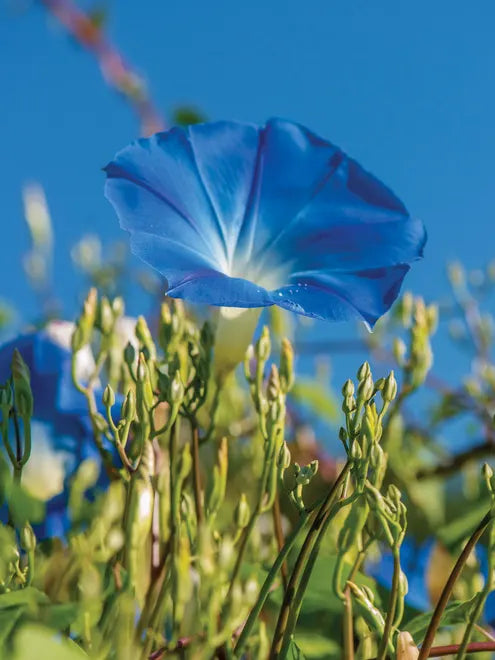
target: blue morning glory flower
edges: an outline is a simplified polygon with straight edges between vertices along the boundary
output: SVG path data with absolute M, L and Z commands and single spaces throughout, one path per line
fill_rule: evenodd
M 122 228 L 130 232 L 132 251 L 167 278 L 169 296 L 220 306 L 246 308 L 276 305 L 306 316 L 329 320 L 360 318 L 372 325 L 393 303 L 411 263 L 422 256 L 426 236 L 422 221 L 411 218 L 401 201 L 382 183 L 334 145 L 295 123 L 273 118 L 264 126 L 225 121 L 175 128 L 134 142 L 122 150 L 105 169 L 107 176 L 105 194 L 115 208 Z
M 72 324 L 64 323 L 52 323 L 44 330 L 23 335 L 0 347 L 0 384 L 5 383 L 10 377 L 13 352 L 17 347 L 30 371 L 31 383 L 34 399 L 34 412 L 32 422 L 32 450 L 30 458 L 23 470 L 22 485 L 32 495 L 46 502 L 46 517 L 42 523 L 34 526 L 38 538 L 64 536 L 69 526 L 67 509 L 68 495 L 68 480 L 83 460 L 90 458 L 102 464 L 94 442 L 85 398 L 73 385 L 71 377 L 71 355 L 69 349 Z M 84 376 L 84 369 L 92 366 L 84 364 L 84 352 L 80 352 L 81 362 L 79 366 Z M 7 519 L 4 507 L 1 511 L 1 519 Z M 101 479 L 105 480 L 105 476 L 101 470 Z

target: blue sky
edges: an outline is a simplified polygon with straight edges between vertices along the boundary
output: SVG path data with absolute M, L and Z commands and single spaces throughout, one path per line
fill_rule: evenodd
M 494 188 L 495 106 L 493 29 L 495 5 L 491 0 L 478 0 L 474 9 L 459 0 L 346 0 L 253 0 L 249 2 L 183 0 L 111 3 L 108 29 L 112 40 L 146 77 L 154 100 L 165 114 L 178 104 L 194 103 L 211 118 L 231 118 L 260 122 L 273 115 L 299 121 L 342 147 L 393 188 L 413 214 L 422 218 L 430 232 L 425 261 L 415 267 L 406 285 L 430 298 L 445 290 L 444 267 L 448 259 L 459 258 L 472 267 L 486 263 L 494 256 L 492 230 L 495 208 Z M 69 40 L 35 1 L 24 11 L 12 10 L 13 2 L 0 8 L 0 47 L 2 51 L 0 122 L 2 134 L 1 186 L 3 239 L 0 243 L 0 297 L 17 303 L 27 319 L 35 312 L 35 301 L 24 280 L 20 259 L 28 237 L 22 218 L 21 187 L 25 181 L 37 180 L 45 187 L 56 232 L 55 275 L 67 315 L 76 309 L 77 278 L 72 274 L 69 247 L 86 232 L 98 233 L 106 240 L 122 236 L 112 210 L 102 195 L 104 164 L 139 132 L 137 122 L 122 100 L 104 84 L 94 60 Z M 348 332 L 343 327 L 328 329 L 329 336 L 342 336 Z

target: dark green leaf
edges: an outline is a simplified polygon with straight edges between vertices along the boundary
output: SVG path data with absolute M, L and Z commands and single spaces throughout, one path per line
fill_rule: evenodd
M 475 595 L 470 601 L 455 601 L 448 605 L 444 612 L 441 621 L 440 626 L 448 626 L 466 622 L 468 618 L 473 606 L 479 595 Z M 413 637 L 418 644 L 421 642 L 425 632 L 431 620 L 433 612 L 428 612 L 417 616 L 403 626 Z

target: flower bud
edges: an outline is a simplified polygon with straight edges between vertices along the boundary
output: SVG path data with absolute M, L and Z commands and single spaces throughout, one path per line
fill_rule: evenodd
M 292 346 L 289 340 L 285 338 L 282 341 L 280 364 L 280 376 L 281 388 L 284 393 L 287 393 L 292 387 L 294 383 L 294 354 Z
M 118 296 L 112 301 L 112 310 L 114 317 L 116 320 L 123 316 L 125 309 L 125 305 L 123 300 L 122 297 Z
M 345 383 L 342 389 L 342 393 L 343 397 L 347 398 L 353 396 L 355 391 L 354 384 L 351 379 L 348 379 Z
M 385 384 L 382 393 L 382 397 L 384 401 L 389 402 L 393 401 L 397 394 L 397 383 L 395 377 L 393 369 L 385 380 Z
M 339 438 L 342 443 L 345 444 L 347 440 L 347 436 L 348 437 L 346 429 L 344 427 L 340 427 L 339 432 Z
M 114 325 L 114 315 L 109 301 L 107 297 L 102 297 L 98 306 L 97 321 L 97 325 L 102 333 L 104 335 L 108 335 L 112 332 Z
M 371 374 L 370 366 L 368 362 L 366 360 L 360 367 L 357 373 L 357 377 L 359 382 L 360 382 L 368 378 Z
M 368 372 L 364 379 L 360 380 L 358 387 L 357 396 L 358 401 L 365 402 L 370 400 L 373 395 L 374 390 L 374 386 L 370 371 Z
M 399 365 L 403 366 L 405 362 L 405 357 L 407 352 L 407 348 L 405 342 L 400 338 L 395 338 L 393 344 L 392 351 L 394 358 Z
M 257 359 L 262 362 L 266 362 L 270 356 L 271 350 L 271 344 L 270 335 L 269 331 L 268 326 L 264 326 L 262 330 L 261 335 L 256 344 L 255 350 Z
M 115 395 L 113 390 L 111 386 L 107 385 L 104 390 L 102 397 L 102 401 L 104 406 L 107 408 L 111 408 L 115 403 Z
M 10 411 L 12 407 L 13 403 L 13 399 L 11 387 L 8 381 L 4 386 L 0 387 L 0 410 L 2 413 L 4 419 L 8 419 Z
M 137 338 L 140 343 L 147 351 L 151 359 L 155 359 L 156 353 L 155 346 L 149 329 L 146 321 L 143 316 L 139 316 L 136 323 L 135 332 Z
M 20 533 L 20 537 L 21 547 L 27 552 L 34 552 L 36 545 L 36 537 L 32 528 L 28 521 L 26 522 L 22 528 Z
M 236 526 L 240 529 L 244 529 L 248 525 L 250 518 L 250 508 L 244 493 L 242 493 L 240 497 L 239 501 L 235 509 L 234 516 Z
M 135 416 L 136 410 L 136 398 L 134 390 L 130 389 L 127 394 L 121 408 L 121 417 L 129 422 L 133 420 Z
M 291 462 L 291 453 L 288 447 L 286 442 L 284 441 L 280 449 L 278 456 L 278 467 L 283 470 L 285 470 L 290 466 Z
M 267 398 L 269 402 L 273 402 L 278 398 L 280 391 L 280 381 L 278 369 L 276 365 L 272 363 L 271 367 L 267 387 Z
M 126 345 L 123 355 L 125 363 L 129 366 L 129 368 L 133 366 L 136 358 L 136 351 L 132 343 L 129 341 Z
M 351 458 L 354 460 L 358 460 L 362 459 L 362 451 L 360 446 L 358 442 L 354 441 L 352 444 L 351 449 Z
M 33 397 L 30 382 L 30 372 L 19 351 L 15 348 L 11 364 L 14 386 L 14 396 L 15 406 L 20 416 L 27 418 L 32 416 L 33 412 Z
M 398 633 L 397 641 L 397 645 L 396 660 L 416 660 L 419 656 L 419 651 L 410 633 L 406 631 L 402 631 Z
M 296 475 L 296 484 L 298 485 L 305 486 L 309 484 L 312 479 L 316 474 L 318 470 L 319 465 L 318 460 L 313 460 L 309 465 L 300 467 L 299 465 Z

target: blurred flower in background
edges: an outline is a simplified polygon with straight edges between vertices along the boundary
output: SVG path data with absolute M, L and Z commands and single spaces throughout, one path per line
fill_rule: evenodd
M 94 442 L 85 398 L 72 384 L 70 344 L 74 323 L 59 321 L 49 323 L 44 330 L 23 335 L 0 348 L 0 383 L 9 380 L 13 353 L 16 347 L 30 370 L 31 383 L 34 399 L 34 413 L 32 421 L 32 443 L 31 456 L 23 471 L 22 486 L 33 497 L 46 502 L 47 514 L 43 524 L 35 528 L 39 538 L 63 536 L 69 524 L 67 509 L 68 497 L 68 481 L 82 461 L 90 457 L 100 466 L 100 458 Z M 87 379 L 94 366 L 92 355 L 88 347 L 78 353 L 76 367 L 79 378 L 83 381 Z M 100 478 L 105 479 L 103 471 Z

